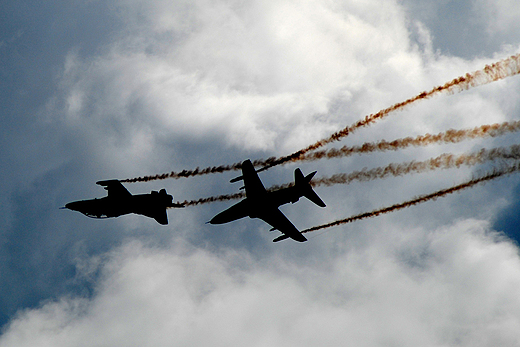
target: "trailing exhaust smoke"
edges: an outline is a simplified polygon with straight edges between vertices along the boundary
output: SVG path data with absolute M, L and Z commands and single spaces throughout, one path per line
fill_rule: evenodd
M 471 129 L 455 130 L 453 129 L 433 135 L 429 134 L 418 136 L 414 138 L 410 137 L 403 138 L 392 141 L 383 140 L 378 142 L 366 143 L 360 146 L 354 146 L 350 147 L 346 146 L 324 150 L 312 152 L 305 155 L 299 160 L 304 161 L 312 161 L 326 158 L 328 159 L 349 156 L 355 154 L 361 154 L 374 152 L 393 151 L 405 148 L 411 146 L 425 146 L 438 143 L 457 143 L 469 139 L 489 137 L 497 137 L 505 134 L 509 132 L 515 132 L 520 130 L 520 121 L 506 122 L 498 124 L 484 125 Z
M 281 157 L 271 157 L 267 159 L 261 159 L 253 161 L 254 167 L 263 166 L 258 172 L 266 170 L 274 166 L 289 162 L 293 162 L 302 160 L 306 154 L 332 142 L 337 141 L 353 132 L 359 128 L 368 126 L 385 117 L 391 112 L 401 110 L 405 107 L 417 101 L 430 98 L 435 95 L 443 92 L 452 93 L 458 92 L 489 83 L 520 73 L 520 54 L 519 54 L 486 66 L 481 70 L 476 71 L 457 78 L 441 86 L 436 87 L 427 92 L 423 92 L 414 97 L 373 114 L 367 116 L 363 119 L 335 133 L 330 136 L 315 143 L 290 155 Z M 228 171 L 241 169 L 241 163 L 234 163 L 234 164 L 193 169 L 147 176 L 125 179 L 120 182 L 132 183 L 137 182 L 145 182 L 170 178 L 175 179 L 215 173 L 220 173 Z
M 390 176 L 401 176 L 413 173 L 420 173 L 440 169 L 444 169 L 457 168 L 463 165 L 468 166 L 476 165 L 488 161 L 500 159 L 504 160 L 511 159 L 520 160 L 520 145 L 514 145 L 506 148 L 501 147 L 490 149 L 481 149 L 480 151 L 470 154 L 457 155 L 446 153 L 434 158 L 419 162 L 414 161 L 402 163 L 392 163 L 384 167 L 379 167 L 368 170 L 366 169 L 349 173 L 342 173 L 331 176 L 314 179 L 309 184 L 314 187 L 321 186 L 330 186 L 338 184 L 349 184 L 353 181 L 368 181 L 386 178 Z M 220 201 L 226 201 L 238 199 L 245 197 L 244 192 L 234 194 L 222 195 L 194 200 L 179 202 L 185 206 L 192 206 Z M 293 186 L 294 182 L 284 184 L 271 186 L 266 190 L 273 191 Z
M 353 132 L 359 128 L 368 126 L 381 119 L 386 117 L 391 112 L 401 110 L 405 107 L 419 100 L 427 99 L 442 92 L 453 93 L 466 90 L 512 76 L 520 73 L 520 54 L 518 54 L 486 66 L 482 69 L 456 78 L 442 86 L 438 86 L 427 92 L 423 92 L 416 96 L 373 114 L 367 116 L 363 119 L 333 134 L 327 138 L 321 140 L 311 145 L 284 158 L 291 160 L 297 159 L 307 153 L 323 146 L 333 141 L 337 141 Z
M 197 167 L 196 169 L 188 170 L 183 170 L 179 172 L 171 171 L 173 172 L 154 175 L 143 176 L 134 178 L 119 180 L 122 182 L 132 183 L 139 182 L 147 182 L 155 180 L 161 180 L 171 178 L 176 179 L 186 177 L 190 177 L 194 176 L 210 174 L 215 173 L 221 173 L 226 171 L 237 170 L 241 169 L 237 165 L 242 165 L 237 162 L 236 164 L 217 166 L 202 168 Z
M 173 171 L 169 173 L 165 173 L 161 174 L 138 177 L 120 180 L 120 182 L 130 183 L 141 182 L 147 182 L 155 180 L 161 180 L 170 178 L 177 179 L 216 173 L 220 173 L 230 171 L 239 170 L 243 167 L 241 162 L 227 165 L 223 165 L 204 168 L 197 168 L 190 170 L 184 170 L 177 172 Z M 269 157 L 271 158 L 256 160 L 252 161 L 254 166 L 270 165 L 270 163 L 274 163 L 276 159 L 275 157 Z
M 335 148 L 309 153 L 299 158 L 298 161 L 313 161 L 325 158 L 329 159 L 349 156 L 355 154 L 361 154 L 379 151 L 385 151 L 402 149 L 411 146 L 425 146 L 437 143 L 457 143 L 469 139 L 488 137 L 497 137 L 505 134 L 509 132 L 515 132 L 520 130 L 520 121 L 513 121 L 479 126 L 472 129 L 467 129 L 457 130 L 453 129 L 433 135 L 430 134 L 420 135 L 414 138 L 410 137 L 403 138 L 390 141 L 383 140 L 378 142 L 368 142 L 358 146 Z M 203 169 L 197 168 L 193 170 L 184 170 L 180 172 L 174 172 L 151 176 L 147 176 L 123 180 L 120 182 L 144 182 L 169 178 L 173 178 L 188 177 L 213 173 L 220 173 L 222 172 L 241 169 L 242 163 L 236 163 L 229 165 L 209 167 Z M 263 166 L 265 167 L 257 171 L 260 172 L 268 168 L 282 163 L 276 158 L 272 157 L 265 160 L 258 160 L 252 162 L 254 166 Z
M 441 169 L 459 168 L 461 166 L 473 166 L 488 161 L 500 159 L 520 159 L 520 145 L 514 145 L 508 148 L 501 147 L 488 150 L 484 149 L 474 153 L 468 154 L 457 155 L 446 153 L 434 158 L 419 162 L 415 161 L 400 163 L 392 163 L 384 167 L 379 167 L 371 169 L 365 169 L 346 174 L 347 173 L 336 174 L 329 177 L 317 178 L 311 182 L 311 186 L 330 186 L 338 184 L 349 184 L 353 181 L 369 181 L 377 179 L 381 179 L 393 176 L 397 177 L 412 173 L 421 173 Z
M 421 173 L 441 169 L 459 168 L 461 166 L 473 166 L 488 161 L 500 159 L 520 159 L 520 145 L 515 145 L 508 147 L 501 147 L 490 149 L 482 149 L 476 153 L 457 155 L 449 153 L 445 153 L 433 158 L 423 161 L 413 161 L 402 163 L 392 163 L 386 166 L 360 170 L 349 173 L 343 173 L 335 174 L 329 177 L 321 177 L 313 179 L 309 184 L 314 187 L 321 186 L 330 186 L 338 184 L 349 184 L 353 181 L 369 181 L 386 178 L 390 176 L 397 177 L 413 173 Z M 272 186 L 267 190 L 271 191 L 289 187 L 293 183 Z
M 480 183 L 486 182 L 494 179 L 520 171 L 520 163 L 517 162 L 513 165 L 497 169 L 479 178 L 474 178 L 464 183 L 426 195 L 422 195 L 411 200 L 398 204 L 372 211 L 356 215 L 329 223 L 309 228 L 302 231 L 301 233 L 307 233 L 344 224 L 368 218 L 374 217 L 409 207 L 445 196 L 474 186 Z
M 238 193 L 223 195 L 214 196 L 205 198 L 201 198 L 196 200 L 185 200 L 182 202 L 178 202 L 178 204 L 182 204 L 184 206 L 193 206 L 215 202 L 226 201 L 240 199 L 245 197 L 245 193 L 241 192 Z

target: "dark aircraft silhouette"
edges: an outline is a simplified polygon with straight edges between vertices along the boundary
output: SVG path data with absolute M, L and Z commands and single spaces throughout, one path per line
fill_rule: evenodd
M 210 224 L 221 224 L 230 222 L 248 216 L 251 218 L 259 218 L 274 227 L 270 230 L 280 230 L 283 234 L 272 241 L 277 242 L 289 238 L 301 242 L 308 241 L 278 208 L 280 205 L 297 202 L 300 197 L 304 196 L 322 208 L 325 204 L 313 190 L 309 183 L 316 171 L 304 177 L 299 168 L 295 170 L 295 185 L 290 187 L 271 192 L 268 192 L 263 185 L 250 160 L 245 160 L 242 165 L 242 175 L 233 181 L 243 179 L 247 198 L 218 214 L 209 221 Z
M 133 213 L 143 215 L 154 219 L 160 224 L 164 225 L 168 224 L 166 207 L 185 207 L 181 204 L 173 203 L 173 196 L 166 193 L 165 189 L 158 191 L 153 191 L 149 194 L 132 195 L 118 180 L 106 180 L 95 182 L 99 185 L 103 186 L 108 192 L 108 196 L 98 199 L 84 200 L 67 203 L 64 208 L 80 212 L 89 217 L 96 218 L 104 218 L 117 217 L 126 214 Z

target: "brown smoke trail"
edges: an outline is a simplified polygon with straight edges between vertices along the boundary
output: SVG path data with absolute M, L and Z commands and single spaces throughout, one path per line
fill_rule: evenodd
M 337 174 L 327 177 L 315 178 L 310 183 L 312 187 L 321 186 L 330 186 L 338 184 L 349 184 L 353 181 L 362 181 L 362 182 L 386 178 L 390 176 L 401 176 L 412 173 L 421 173 L 441 169 L 459 168 L 461 166 L 473 166 L 488 161 L 500 159 L 520 159 L 520 145 L 513 145 L 509 147 L 501 147 L 490 149 L 482 149 L 476 153 L 457 155 L 446 153 L 442 154 L 436 157 L 423 161 L 413 161 L 402 163 L 392 163 L 386 166 L 360 170 L 349 173 L 343 173 Z M 271 191 L 281 189 L 291 186 L 292 182 L 287 184 L 271 186 L 267 191 Z
M 230 171 L 239 170 L 243 167 L 241 161 L 240 163 L 202 168 L 197 167 L 197 168 L 190 170 L 184 170 L 177 172 L 173 171 L 169 173 L 165 173 L 161 174 L 145 176 L 120 180 L 120 182 L 132 183 L 139 182 L 147 182 L 155 180 L 161 180 L 171 178 L 176 179 L 216 173 L 220 173 Z M 269 157 L 271 158 L 256 160 L 252 161 L 254 166 L 270 165 L 276 161 L 276 157 Z
M 327 138 L 321 140 L 311 145 L 284 158 L 290 161 L 296 161 L 303 155 L 311 151 L 321 147 L 333 141 L 337 141 L 353 132 L 359 128 L 367 126 L 385 117 L 391 112 L 399 110 L 417 101 L 429 98 L 439 93 L 444 92 L 452 93 L 459 92 L 475 87 L 490 83 L 520 73 L 520 54 L 518 54 L 486 66 L 482 69 L 456 78 L 442 86 L 435 87 L 427 92 L 423 92 L 416 96 L 373 114 L 367 116 L 363 119 L 333 134 Z
M 489 83 L 520 73 L 520 53 L 508 58 L 486 66 L 482 69 L 456 78 L 442 86 L 438 86 L 427 92 L 423 92 L 403 102 L 398 103 L 390 107 L 373 114 L 367 116 L 363 119 L 333 134 L 332 135 L 290 155 L 282 157 L 271 157 L 264 160 L 260 159 L 253 162 L 254 165 L 263 167 L 259 172 L 280 164 L 302 160 L 305 154 L 347 136 L 358 128 L 365 127 L 385 117 L 391 112 L 400 110 L 409 105 L 417 101 L 429 98 L 442 92 L 453 93 L 458 92 Z M 241 169 L 241 163 L 234 163 L 234 164 L 193 169 L 147 176 L 125 179 L 120 182 L 134 183 L 132 182 L 145 182 L 170 178 L 178 179 L 178 178 L 209 174 Z
M 189 177 L 208 174 L 217 173 L 221 173 L 227 171 L 240 169 L 242 163 L 236 163 L 236 164 L 217 166 L 202 168 L 197 167 L 196 169 L 188 170 L 183 170 L 179 172 L 171 171 L 173 172 L 154 175 L 151 175 L 133 178 L 120 180 L 122 182 L 132 183 L 139 182 L 147 182 L 155 180 L 161 180 L 169 178 L 173 178 L 176 179 L 184 177 Z
M 336 174 L 330 177 L 323 177 L 311 180 L 312 187 L 320 186 L 330 186 L 338 184 L 349 184 L 353 181 L 369 181 L 377 179 L 382 179 L 391 176 L 400 176 L 412 173 L 420 173 L 440 169 L 458 168 L 463 165 L 470 166 L 476 165 L 487 161 L 499 159 L 520 159 L 520 145 L 514 145 L 506 148 L 500 147 L 487 150 L 483 149 L 477 152 L 470 154 L 457 155 L 446 153 L 434 158 L 424 161 L 419 162 L 413 161 L 399 164 L 393 163 L 385 167 L 380 167 L 368 170 L 355 171 L 351 173 L 344 173 Z M 238 199 L 245 197 L 244 192 L 234 194 L 222 195 L 194 200 L 186 200 L 178 203 L 188 206 L 192 206 L 220 201 L 226 201 Z M 272 186 L 267 189 L 269 191 L 274 191 L 292 186 L 293 183 Z
M 482 177 L 473 179 L 464 183 L 442 190 L 440 190 L 431 194 L 420 196 L 405 202 L 376 210 L 356 215 L 329 223 L 312 227 L 302 231 L 302 233 L 308 233 L 314 231 L 336 226 L 368 218 L 374 217 L 416 205 L 425 202 L 439 198 L 476 185 L 488 181 L 520 171 L 520 163 L 516 162 L 514 165 L 500 169 L 496 169 L 492 172 Z
M 181 204 L 184 206 L 193 206 L 215 202 L 222 201 L 226 201 L 239 199 L 245 197 L 245 193 L 241 192 L 238 193 L 223 195 L 214 196 L 205 198 L 201 198 L 196 200 L 184 200 L 183 202 L 179 202 L 176 204 Z
M 328 159 L 349 156 L 355 154 L 369 153 L 379 151 L 385 151 L 402 149 L 411 146 L 425 146 L 436 143 L 457 143 L 469 139 L 488 137 L 495 137 L 503 135 L 508 132 L 520 131 L 520 121 L 506 122 L 498 124 L 484 125 L 470 129 L 457 130 L 451 129 L 445 132 L 442 132 L 435 135 L 428 134 L 418 136 L 414 138 L 410 137 L 403 138 L 392 141 L 383 140 L 379 142 L 369 143 L 367 142 L 360 146 L 351 146 L 353 147 L 344 146 L 340 148 L 334 148 L 326 150 L 312 152 L 303 156 L 300 160 L 305 161 L 312 161 L 324 158 Z
M 389 141 L 383 140 L 379 142 L 371 143 L 365 143 L 361 146 L 343 147 L 309 153 L 300 157 L 300 161 L 312 161 L 324 158 L 332 158 L 343 157 L 355 154 L 368 153 L 378 151 L 396 150 L 405 148 L 411 146 L 424 146 L 436 143 L 456 143 L 468 139 L 500 136 L 508 132 L 520 131 L 520 121 L 509 122 L 497 123 L 489 125 L 484 125 L 470 129 L 457 130 L 453 129 L 433 135 L 429 134 L 417 136 L 416 138 L 408 137 Z M 204 169 L 197 168 L 193 170 L 185 170 L 178 172 L 174 172 L 151 176 L 147 176 L 123 180 L 120 182 L 144 182 L 169 178 L 173 178 L 188 177 L 213 173 L 220 173 L 222 172 L 241 169 L 241 162 L 229 165 L 209 167 Z M 263 160 L 257 160 L 253 162 L 253 166 L 262 166 L 270 167 L 284 163 L 273 157 Z

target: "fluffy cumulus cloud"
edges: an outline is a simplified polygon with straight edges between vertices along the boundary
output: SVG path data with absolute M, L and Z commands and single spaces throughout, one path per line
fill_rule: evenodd
M 462 1 L 449 7 L 446 2 L 368 1 L 218 1 L 122 0 L 105 7 L 101 2 L 84 2 L 73 16 L 100 19 L 104 35 L 75 27 L 70 44 L 53 53 L 59 63 L 48 72 L 50 87 L 19 124 L 13 112 L 8 124 L 15 147 L 2 142 L 3 156 L 14 165 L 0 178 L 12 183 L 4 187 L 9 221 L 0 244 L 3 278 L 16 289 L 17 295 L 0 288 L 0 318 L 4 319 L 0 346 L 108 346 L 247 345 L 466 346 L 514 346 L 520 344 L 520 260 L 517 242 L 494 226 L 499 215 L 516 207 L 513 186 L 519 185 L 516 175 L 403 211 L 310 234 L 305 244 L 288 241 L 273 244 L 268 225 L 260 221 L 242 220 L 219 227 L 202 224 L 228 205 L 212 204 L 169 211 L 170 224 L 165 228 L 143 217 L 131 216 L 97 222 L 72 211 L 57 211 L 64 203 L 101 194 L 91 183 L 103 178 L 126 177 L 237 162 L 243 159 L 288 154 L 366 116 L 520 51 L 514 2 Z M 438 95 L 393 113 L 366 129 L 360 129 L 339 143 L 344 146 L 519 119 L 518 76 L 463 91 Z M 315 188 L 328 206 L 323 210 L 306 201 L 281 209 L 299 229 L 379 208 L 459 183 L 491 166 L 484 165 L 333 186 Z M 321 176 L 412 160 L 423 160 L 446 152 L 463 153 L 474 150 L 516 144 L 517 133 L 498 137 L 299 164 L 305 173 L 317 170 Z M 126 185 L 133 194 L 165 187 L 180 200 L 233 192 L 239 187 L 226 184 L 232 174 Z M 260 174 L 266 185 L 291 181 L 293 164 Z M 22 31 L 10 41 L 1 39 L 0 49 L 25 38 Z M 72 23 L 53 26 L 51 38 L 60 27 L 64 38 Z M 27 146 L 27 132 L 39 146 Z M 456 31 L 463 22 L 473 30 Z
M 516 4 L 512 1 L 508 0 L 497 1 L 497 2 L 483 0 L 475 1 L 475 7 L 476 11 L 487 23 L 489 34 L 496 35 L 499 33 L 504 33 L 509 34 L 514 30 L 518 30 L 518 22 L 514 19 L 520 14 L 520 10 Z
M 231 251 L 218 255 L 199 249 L 187 251 L 185 246 L 166 250 L 143 246 L 140 242 L 133 241 L 110 253 L 103 269 L 103 275 L 91 300 L 67 297 L 45 304 L 40 309 L 21 312 L 8 328 L 2 339 L 2 346 L 100 346 L 113 345 L 136 346 L 219 345 L 226 346 L 231 344 L 305 346 L 321 344 L 372 346 L 385 345 L 413 346 L 418 344 L 432 346 L 455 345 L 467 346 L 516 345 L 520 338 L 520 300 L 517 293 L 520 282 L 520 261 L 516 245 L 491 231 L 486 223 L 474 220 L 466 220 L 423 235 L 395 233 L 393 243 L 376 242 L 369 247 L 355 249 L 337 258 L 326 267 L 301 265 L 274 258 L 260 264 L 250 258 L 247 253 Z
M 120 3 L 120 10 L 132 34 L 116 38 L 103 55 L 84 61 L 71 54 L 67 61 L 63 85 L 67 120 L 74 123 L 110 120 L 139 127 L 139 118 L 146 117 L 146 127 L 152 127 L 153 132 L 179 136 L 225 138 L 224 143 L 253 149 L 296 148 L 308 142 L 309 135 L 316 139 L 327 134 L 337 126 L 338 120 L 325 117 L 335 105 L 343 104 L 357 94 L 361 97 L 380 83 L 392 84 L 396 79 L 416 79 L 421 65 L 420 53 L 411 49 L 403 11 L 393 3 L 342 4 L 314 2 L 262 2 L 258 3 L 197 1 L 188 3 L 160 1 L 148 3 L 136 1 Z M 382 64 L 388 67 L 381 71 Z

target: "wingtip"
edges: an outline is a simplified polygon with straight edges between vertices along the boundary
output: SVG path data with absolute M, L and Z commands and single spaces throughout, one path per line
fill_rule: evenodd
M 230 183 L 234 183 L 239 181 L 242 180 L 243 180 L 243 176 L 242 175 L 237 177 L 236 177 L 230 180 Z
M 101 180 L 96 182 L 97 185 L 103 186 L 107 186 L 109 184 L 116 182 L 121 182 L 120 180 L 116 179 L 110 179 L 108 180 Z

